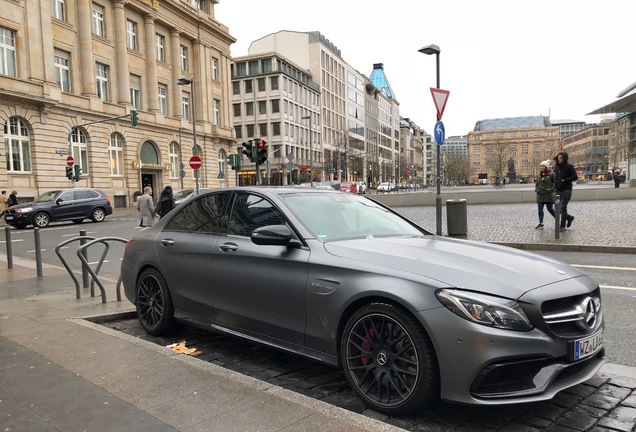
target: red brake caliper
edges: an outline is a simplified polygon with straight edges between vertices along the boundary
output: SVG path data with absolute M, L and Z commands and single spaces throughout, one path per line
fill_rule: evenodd
M 369 327 L 368 332 L 369 336 L 368 336 L 366 341 L 362 342 L 361 347 L 366 351 L 370 351 L 372 350 L 372 346 L 370 342 L 369 343 L 370 338 L 374 337 L 375 335 L 375 328 L 379 329 L 381 324 L 376 322 L 375 327 Z M 361 358 L 361 363 L 365 366 L 369 365 L 372 361 L 372 357 L 366 356 L 365 356 Z

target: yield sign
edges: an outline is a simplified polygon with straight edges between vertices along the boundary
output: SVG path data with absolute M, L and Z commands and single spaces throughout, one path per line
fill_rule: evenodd
M 201 158 L 198 156 L 192 156 L 189 161 L 190 167 L 195 170 L 200 168 L 202 163 Z
M 438 120 L 441 120 L 450 91 L 434 88 L 430 88 L 434 101 L 438 116 Z

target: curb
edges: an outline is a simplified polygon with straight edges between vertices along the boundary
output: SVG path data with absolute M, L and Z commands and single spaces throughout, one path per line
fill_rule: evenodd
M 487 242 L 513 248 L 531 251 L 537 250 L 550 251 L 573 252 L 603 253 L 624 254 L 636 254 L 636 247 L 607 246 L 591 245 L 563 244 L 534 243 L 502 242 L 492 241 Z

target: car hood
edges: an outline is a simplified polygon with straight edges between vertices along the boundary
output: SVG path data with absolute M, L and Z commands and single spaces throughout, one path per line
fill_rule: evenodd
M 24 208 L 36 206 L 40 206 L 45 203 L 40 202 L 36 202 L 32 201 L 32 202 L 18 204 L 10 207 L 11 210 L 15 210 Z
M 535 254 L 497 245 L 475 241 L 448 239 L 443 237 L 431 236 L 427 237 L 370 238 L 323 243 L 327 252 L 341 258 L 351 260 L 350 267 L 355 267 L 355 262 L 361 262 L 375 266 L 382 267 L 430 278 L 452 287 L 473 290 L 516 299 L 528 291 L 543 286 L 585 274 L 566 264 Z

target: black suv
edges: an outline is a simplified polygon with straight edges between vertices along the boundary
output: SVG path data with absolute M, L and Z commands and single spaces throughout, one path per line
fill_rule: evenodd
M 106 216 L 112 214 L 111 200 L 102 190 L 88 188 L 74 188 L 76 189 L 57 190 L 49 191 L 42 194 L 33 202 L 16 205 L 9 208 L 4 215 L 6 223 L 16 228 L 22 229 L 31 224 L 36 227 L 43 228 L 48 226 L 50 222 L 65 220 L 71 220 L 75 223 L 82 223 L 84 219 L 89 218 L 94 222 L 102 222 Z

